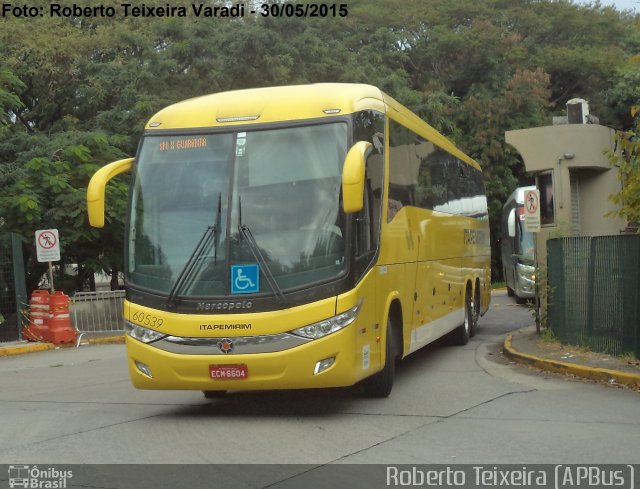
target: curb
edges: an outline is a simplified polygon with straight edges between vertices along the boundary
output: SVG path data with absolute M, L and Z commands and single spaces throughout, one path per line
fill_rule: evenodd
M 32 344 L 21 345 L 17 346 L 3 347 L 0 348 L 0 357 L 7 356 L 11 356 L 34 352 L 50 350 L 55 348 L 55 345 L 48 343 L 34 343 Z
M 631 387 L 636 389 L 640 388 L 640 374 L 636 374 L 609 369 L 590 367 L 564 362 L 544 359 L 536 356 L 521 352 L 515 349 L 512 344 L 513 335 L 509 335 L 504 339 L 503 350 L 505 355 L 514 361 L 556 373 L 569 374 L 588 379 L 598 381 L 613 382 Z
M 60 348 L 74 348 L 76 343 L 62 344 L 58 345 L 51 343 L 37 342 L 35 343 L 31 343 L 6 347 L 0 347 L 0 357 L 19 355 L 28 353 L 52 350 Z M 120 335 L 116 336 L 99 338 L 91 338 L 83 341 L 80 346 L 88 344 L 116 344 L 125 343 L 124 335 Z

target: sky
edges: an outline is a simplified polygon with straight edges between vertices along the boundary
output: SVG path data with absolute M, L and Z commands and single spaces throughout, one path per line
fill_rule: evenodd
M 614 6 L 618 10 L 633 10 L 637 13 L 640 13 L 640 0 L 600 0 L 601 5 L 610 5 Z M 574 0 L 578 3 L 592 3 L 588 0 Z

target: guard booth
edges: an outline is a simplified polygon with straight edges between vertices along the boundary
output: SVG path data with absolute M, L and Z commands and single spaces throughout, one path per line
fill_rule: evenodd
M 605 215 L 618 207 L 608 199 L 610 195 L 618 193 L 621 188 L 616 167 L 611 167 L 605 152 L 615 150 L 615 130 L 598 124 L 598 119 L 589 113 L 588 104 L 583 99 L 572 99 L 567 104 L 567 116 L 553 118 L 553 125 L 505 132 L 507 142 L 521 154 L 527 173 L 535 176 L 536 186 L 540 192 L 540 229 L 537 248 L 539 263 L 546 264 L 547 252 L 546 243 L 548 239 L 558 237 L 618 235 L 627 225 L 623 220 Z

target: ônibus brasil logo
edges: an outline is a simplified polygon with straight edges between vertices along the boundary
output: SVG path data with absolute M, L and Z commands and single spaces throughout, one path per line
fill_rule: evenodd
M 34 489 L 63 489 L 67 487 L 67 480 L 73 477 L 72 470 L 61 470 L 51 467 L 41 469 L 36 465 L 32 466 L 26 465 L 9 465 L 8 471 L 10 488 L 15 488 L 20 487 Z

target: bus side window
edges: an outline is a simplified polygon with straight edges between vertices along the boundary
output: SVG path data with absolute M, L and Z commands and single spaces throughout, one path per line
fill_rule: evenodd
M 383 155 L 373 153 L 367 158 L 365 174 L 365 187 L 363 205 L 363 209 L 355 215 L 354 222 L 355 248 L 355 261 L 356 277 L 360 276 L 365 272 L 372 261 L 378 247 L 382 209 L 382 175 Z
M 356 257 L 368 256 L 377 249 L 381 216 L 382 192 L 382 174 L 384 161 L 383 155 L 372 152 L 367 159 L 365 173 L 365 187 L 363 209 L 355 216 L 356 252 Z
M 371 188 L 371 182 L 369 178 L 365 178 L 365 187 L 363 203 L 363 209 L 355 216 L 355 228 L 356 260 L 364 258 L 372 251 L 372 240 L 371 231 L 373 227 L 372 224 L 372 211 L 371 202 L 373 199 Z

